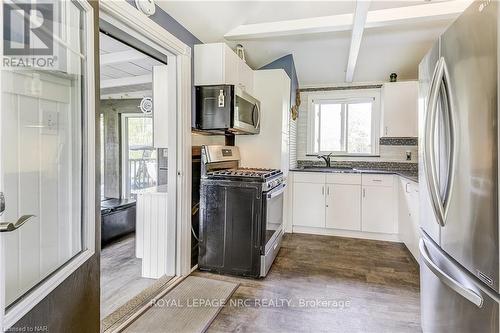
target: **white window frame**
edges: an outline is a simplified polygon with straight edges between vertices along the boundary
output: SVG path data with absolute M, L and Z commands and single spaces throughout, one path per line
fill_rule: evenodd
M 337 90 L 333 91 L 317 92 L 308 96 L 308 112 L 307 135 L 307 144 L 306 149 L 307 155 L 316 155 L 333 153 L 336 156 L 379 156 L 379 139 L 381 135 L 380 131 L 381 113 L 381 93 L 380 89 L 347 89 L 345 90 Z M 349 153 L 345 151 L 320 151 L 316 152 L 314 149 L 316 137 L 315 123 L 316 119 L 315 114 L 315 103 L 323 101 L 326 102 L 330 101 L 334 102 L 353 101 L 358 100 L 373 100 L 371 127 L 371 131 L 372 149 L 371 153 Z M 343 122 L 348 120 L 343 118 Z M 341 137 L 345 137 L 344 132 Z M 346 113 L 346 118 L 349 116 Z
M 131 193 L 130 184 L 126 176 L 130 173 L 128 161 L 128 152 L 129 148 L 127 135 L 128 133 L 128 118 L 154 118 L 150 115 L 148 115 L 141 113 L 121 113 L 120 121 L 121 125 L 121 148 L 122 152 L 121 156 L 122 158 L 121 162 L 123 178 L 122 176 L 122 197 L 129 198 Z
M 83 203 L 82 209 L 84 213 L 82 217 L 82 251 L 67 262 L 48 277 L 23 296 L 6 311 L 5 306 L 5 289 L 6 285 L 5 272 L 0 272 L 0 330 L 6 330 L 11 327 L 25 315 L 74 272 L 95 254 L 95 182 L 95 122 L 96 118 L 95 105 L 94 52 L 96 46 L 94 44 L 94 11 L 91 5 L 85 0 L 76 0 L 84 11 L 85 18 L 84 22 L 86 31 L 86 66 L 87 76 L 85 80 L 86 94 L 84 101 L 86 108 L 82 110 L 84 122 L 82 134 L 84 143 L 83 158 L 84 163 L 83 171 L 83 187 L 84 195 L 82 195 Z M 0 237 L 0 268 L 5 268 L 5 252 L 3 237 Z

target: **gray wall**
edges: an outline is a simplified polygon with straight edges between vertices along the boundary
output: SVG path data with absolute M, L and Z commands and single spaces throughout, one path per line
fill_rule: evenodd
M 19 321 L 14 326 L 13 331 L 23 332 L 35 327 L 46 326 L 49 332 L 99 332 L 100 326 L 100 317 L 99 313 L 100 303 L 99 274 L 100 260 L 99 256 L 100 250 L 100 194 L 98 190 L 100 182 L 100 156 L 99 149 L 96 149 L 96 196 L 95 200 L 96 222 L 96 254 L 83 265 Z M 99 10 L 97 1 L 89 1 L 94 9 L 95 34 L 94 39 L 95 45 L 99 45 L 98 34 L 98 16 Z M 99 51 L 97 47 L 94 56 L 96 68 L 95 73 L 96 87 L 95 94 L 99 97 Z M 99 102 L 96 98 L 96 147 L 99 147 Z

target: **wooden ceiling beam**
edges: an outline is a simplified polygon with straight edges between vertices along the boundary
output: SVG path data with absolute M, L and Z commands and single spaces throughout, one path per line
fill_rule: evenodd
M 362 39 L 368 12 L 372 0 L 357 0 L 356 5 L 353 22 L 351 35 L 351 39 L 349 51 L 349 55 L 347 64 L 345 82 L 350 83 L 353 81 L 354 73 L 356 65 L 360 47 Z
M 240 40 L 261 39 L 282 36 L 288 36 L 329 32 L 347 31 L 351 30 L 354 18 L 353 13 L 291 20 L 241 25 L 233 29 L 223 36 L 228 40 Z M 471 4 L 472 0 L 451 0 L 453 1 L 431 2 L 426 4 L 369 11 L 366 20 L 365 29 L 377 27 L 392 26 L 422 22 L 445 20 L 453 19 L 461 13 Z

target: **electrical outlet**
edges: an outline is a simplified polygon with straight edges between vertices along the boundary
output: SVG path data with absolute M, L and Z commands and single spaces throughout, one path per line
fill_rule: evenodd
M 412 155 L 411 151 L 406 151 L 406 159 L 407 161 L 411 161 L 412 157 Z

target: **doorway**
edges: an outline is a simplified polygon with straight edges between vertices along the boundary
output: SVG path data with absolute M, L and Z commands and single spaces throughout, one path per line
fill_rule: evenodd
M 175 219 L 170 219 L 167 213 L 170 199 L 169 192 L 175 193 L 175 182 L 169 184 L 168 152 L 175 155 L 175 148 L 169 150 L 168 144 L 155 141 L 155 130 L 171 131 L 176 129 L 165 121 L 153 127 L 156 116 L 156 102 L 168 95 L 168 91 L 156 92 L 157 87 L 166 87 L 171 78 L 156 69 L 169 67 L 165 57 L 152 57 L 146 44 L 143 51 L 140 43 L 126 43 L 104 29 L 100 34 L 100 88 L 101 172 L 101 317 L 104 327 L 111 325 L 118 319 L 136 309 L 142 302 L 158 293 L 175 275 Z

